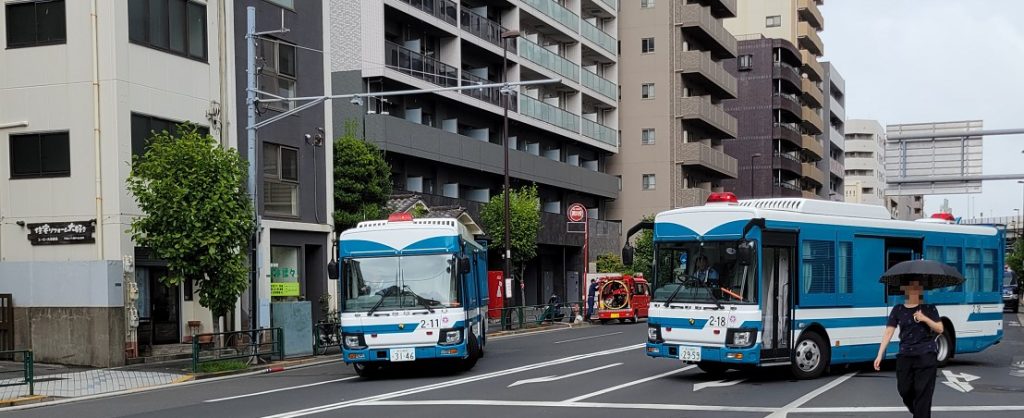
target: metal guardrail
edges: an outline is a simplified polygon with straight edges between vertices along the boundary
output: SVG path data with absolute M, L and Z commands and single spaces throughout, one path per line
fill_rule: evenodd
M 576 301 L 572 302 L 561 302 L 559 308 L 553 309 L 551 304 L 508 307 L 488 310 L 488 319 L 489 329 L 494 329 L 494 325 L 499 330 L 513 330 L 535 328 L 546 322 L 565 322 L 570 323 L 575 322 L 575 315 L 582 315 L 586 307 L 585 302 Z M 497 319 L 492 317 L 497 315 Z
M 192 372 L 197 372 L 200 364 L 228 360 L 235 360 L 242 359 L 248 364 L 263 362 L 268 362 L 275 357 L 279 360 L 284 359 L 284 339 L 283 328 L 261 328 L 260 329 L 215 333 L 207 333 L 194 335 L 192 339 Z
M 0 360 L 8 360 L 13 361 L 20 353 L 22 357 L 22 368 L 13 370 L 0 370 L 0 375 L 15 373 L 22 373 L 23 377 L 22 382 L 6 383 L 0 383 L 0 387 L 4 387 L 28 385 L 29 389 L 29 395 L 34 397 L 35 393 L 34 362 L 33 352 L 30 350 L 8 350 L 6 351 L 0 351 Z M 0 381 L 5 381 L 8 379 L 0 379 Z

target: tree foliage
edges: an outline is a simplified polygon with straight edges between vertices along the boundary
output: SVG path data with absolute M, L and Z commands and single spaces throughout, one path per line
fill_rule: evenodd
M 630 274 L 626 271 L 627 268 L 623 263 L 620 256 L 608 253 L 598 255 L 596 259 L 597 273 L 615 273 Z
M 644 229 L 637 234 L 634 243 L 635 250 L 633 263 L 631 268 L 634 272 L 641 273 L 646 277 L 653 277 L 654 246 L 653 239 L 653 231 L 649 229 Z M 653 217 L 648 216 L 644 220 L 653 220 Z
M 512 253 L 511 260 L 515 271 L 519 273 L 520 280 L 527 262 L 535 257 L 537 246 L 536 239 L 540 226 L 540 204 L 536 186 L 532 185 L 517 189 L 513 189 L 509 195 L 510 229 L 510 245 Z M 482 206 L 481 217 L 487 232 L 493 240 L 491 247 L 501 249 L 504 254 L 504 193 L 492 197 L 490 201 Z
M 339 232 L 355 226 L 358 222 L 371 219 L 380 219 L 385 217 L 385 206 L 392 190 L 389 165 L 384 158 L 383 153 L 373 144 L 360 139 L 355 134 L 355 121 L 346 122 L 345 134 L 334 142 L 334 214 L 335 230 Z
M 1015 243 L 1013 249 L 1006 258 L 1006 263 L 1019 278 L 1024 274 L 1024 239 L 1018 238 Z
M 127 184 L 128 190 L 135 198 L 144 215 L 133 220 L 129 231 L 137 245 L 150 248 L 156 256 L 167 261 L 169 274 L 160 280 L 167 285 L 175 285 L 190 279 L 197 287 L 201 305 L 211 310 L 217 319 L 232 309 L 240 295 L 248 287 L 248 241 L 254 230 L 253 208 L 245 189 L 247 169 L 237 150 L 223 148 L 209 135 L 200 134 L 194 125 L 187 124 L 179 127 L 173 136 L 165 131 L 153 135 L 144 156 L 134 158 Z

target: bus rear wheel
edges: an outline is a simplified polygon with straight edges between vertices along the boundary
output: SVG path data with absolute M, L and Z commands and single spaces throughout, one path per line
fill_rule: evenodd
M 794 376 L 799 379 L 813 379 L 821 376 L 828 367 L 830 359 L 829 347 L 818 333 L 812 331 L 803 333 L 797 342 L 793 354 L 791 366 L 791 370 Z

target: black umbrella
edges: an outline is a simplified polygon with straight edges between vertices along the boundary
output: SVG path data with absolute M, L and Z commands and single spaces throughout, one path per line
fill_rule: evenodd
M 898 263 L 886 271 L 881 277 L 879 282 L 892 286 L 897 286 L 918 280 L 925 289 L 929 290 L 958 285 L 964 282 L 963 276 L 956 268 L 940 262 L 928 260 L 912 260 Z

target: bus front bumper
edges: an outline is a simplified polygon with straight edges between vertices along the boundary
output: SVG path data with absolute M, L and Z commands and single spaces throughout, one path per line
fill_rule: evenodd
M 729 364 L 733 364 L 754 365 L 759 363 L 761 347 L 760 342 L 751 347 L 745 348 L 713 347 L 706 346 L 700 347 L 702 362 L 715 362 Z M 685 346 L 685 344 L 668 343 L 654 343 L 648 342 L 646 345 L 646 353 L 649 357 L 680 359 L 680 346 Z
M 415 348 L 415 360 L 442 359 L 454 359 L 465 358 L 467 354 L 466 342 L 464 340 L 461 344 L 440 346 L 442 345 L 410 347 L 375 347 L 360 349 L 350 349 L 343 346 L 342 353 L 342 357 L 346 364 L 366 362 L 390 362 L 390 350 L 393 348 Z

